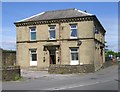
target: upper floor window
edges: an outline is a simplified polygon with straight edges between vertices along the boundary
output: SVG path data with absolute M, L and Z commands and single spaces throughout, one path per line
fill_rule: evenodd
M 70 27 L 71 31 L 70 36 L 70 38 L 77 38 L 77 25 L 75 24 L 71 24 Z
M 56 37 L 56 35 L 55 30 L 56 30 L 54 25 L 50 25 L 52 26 L 49 26 L 49 39 L 55 39 Z
M 99 34 L 99 31 L 96 27 L 95 29 L 95 33 L 98 34 Z
M 32 41 L 36 40 L 36 28 L 34 27 L 30 27 L 30 40 Z
M 95 25 L 95 34 L 99 34 L 99 29 L 97 25 Z

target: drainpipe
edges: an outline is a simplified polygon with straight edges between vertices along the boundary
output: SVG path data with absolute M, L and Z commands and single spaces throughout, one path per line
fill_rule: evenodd
M 58 21 L 59 27 L 59 46 L 60 44 L 59 56 L 60 66 L 61 64 L 61 59 L 62 61 L 61 54 L 61 31 L 60 33 L 61 29 L 61 25 L 60 21 Z

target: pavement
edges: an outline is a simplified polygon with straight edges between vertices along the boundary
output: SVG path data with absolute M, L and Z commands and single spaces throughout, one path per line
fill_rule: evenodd
M 86 74 L 82 73 L 78 74 L 50 74 L 46 71 L 40 71 L 22 70 L 21 73 L 22 71 L 22 76 L 23 78 L 21 80 L 8 82 L 3 82 L 2 85 L 3 90 L 118 90 L 118 81 L 119 83 L 118 76 L 118 66 L 116 65 L 114 65 L 107 68 L 101 70 L 94 73 L 90 73 Z
M 47 79 L 46 80 L 50 79 L 48 80 L 61 80 L 69 78 L 73 76 L 77 76 L 79 74 L 49 74 L 48 71 L 39 71 L 25 70 L 21 70 L 21 73 L 22 79 L 17 81 L 26 81 L 39 79 L 43 80 Z M 82 74 L 81 72 L 81 76 L 86 75 L 85 73 Z
M 24 78 L 31 79 L 38 79 L 44 77 L 52 77 L 50 78 L 54 77 L 52 78 L 60 77 L 64 77 L 68 76 L 66 77 L 77 75 L 75 74 L 49 74 L 48 71 L 39 71 L 25 70 L 21 70 L 21 75 L 23 78 L 24 80 Z

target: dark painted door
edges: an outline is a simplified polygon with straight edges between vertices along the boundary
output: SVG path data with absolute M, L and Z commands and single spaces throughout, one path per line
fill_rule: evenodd
M 51 50 L 49 51 L 50 55 L 50 64 L 56 64 L 56 56 L 55 52 L 57 52 L 55 50 Z

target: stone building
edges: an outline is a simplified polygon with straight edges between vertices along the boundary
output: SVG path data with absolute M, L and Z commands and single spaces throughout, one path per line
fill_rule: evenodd
M 0 49 L 0 66 L 12 66 L 16 65 L 16 51 L 9 50 L 5 50 L 1 48 Z
M 21 66 L 21 68 L 30 68 L 34 66 L 35 67 L 39 69 L 48 68 L 50 64 L 63 65 L 78 65 L 93 64 L 94 66 L 95 71 L 101 68 L 101 67 L 105 61 L 104 48 L 104 42 L 105 30 L 95 15 L 82 11 L 75 9 L 68 9 L 64 10 L 56 10 L 43 12 L 41 13 L 25 19 L 15 22 L 17 33 L 17 64 Z
M 0 67 L 2 67 L 2 48 L 0 48 Z
M 0 80 L 5 81 L 11 81 L 19 79 L 21 77 L 20 66 L 16 66 L 16 51 L 9 50 L 5 50 L 1 48 L 0 49 Z

